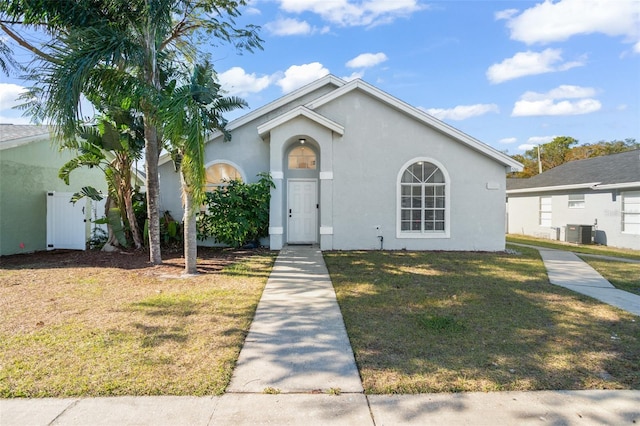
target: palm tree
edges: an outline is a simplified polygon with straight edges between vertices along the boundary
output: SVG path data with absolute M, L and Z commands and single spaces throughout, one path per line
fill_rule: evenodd
M 180 168 L 184 214 L 183 218 L 184 240 L 185 274 L 197 274 L 196 261 L 197 256 L 196 223 L 196 215 L 200 206 L 204 200 L 205 171 L 204 166 L 204 141 L 207 133 L 216 130 L 223 132 L 226 142 L 232 137 L 225 127 L 227 122 L 222 114 L 248 105 L 240 98 L 222 96 L 220 85 L 215 82 L 211 65 L 206 62 L 194 67 L 189 83 L 176 88 L 171 92 L 160 106 L 160 116 L 164 124 L 163 130 L 173 157 Z
M 149 224 L 150 261 L 156 265 L 162 262 L 160 249 L 158 160 L 161 148 L 162 124 L 159 120 L 158 106 L 163 86 L 163 68 L 198 57 L 198 50 L 193 41 L 197 32 L 202 31 L 220 41 L 234 44 L 237 49 L 250 51 L 261 47 L 262 40 L 257 35 L 257 27 L 249 25 L 244 28 L 235 27 L 234 19 L 240 15 L 238 7 L 246 5 L 246 0 L 93 0 L 89 1 L 59 0 L 51 2 L 0 2 L 0 28 L 19 45 L 33 53 L 38 59 L 30 77 L 36 81 L 36 87 L 28 94 L 39 96 L 42 102 L 31 103 L 27 111 L 34 116 L 49 120 L 56 125 L 56 131 L 62 139 L 74 138 L 81 117 L 80 104 L 81 94 L 100 93 L 127 93 L 137 100 L 135 108 L 142 112 L 144 121 L 146 186 Z M 9 27 L 20 24 L 30 28 L 45 29 L 52 39 L 38 48 Z
M 66 163 L 59 171 L 59 177 L 68 184 L 71 172 L 80 167 L 99 167 L 104 172 L 108 187 L 107 212 L 107 217 L 115 215 L 119 223 L 127 224 L 136 250 L 142 248 L 142 239 L 133 208 L 132 200 L 134 193 L 132 182 L 132 173 L 134 161 L 140 159 L 144 145 L 140 120 L 133 111 L 112 107 L 102 116 L 98 118 L 97 126 L 85 126 L 80 135 L 83 140 L 79 142 L 74 139 L 70 139 L 63 144 L 63 148 L 78 150 L 80 155 Z M 109 230 L 109 243 L 113 245 L 128 245 L 123 233 L 113 232 L 114 223 L 110 223 Z M 81 193 L 75 196 L 76 199 L 84 195 L 97 199 L 102 198 L 95 189 L 90 187 L 85 187 Z

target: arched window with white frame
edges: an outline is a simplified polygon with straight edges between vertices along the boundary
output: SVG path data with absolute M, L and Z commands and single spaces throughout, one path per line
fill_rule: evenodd
M 205 191 L 210 192 L 215 191 L 218 187 L 227 185 L 229 181 L 234 180 L 244 181 L 243 174 L 237 165 L 229 161 L 215 161 L 206 167 L 205 172 L 206 178 Z
M 430 159 L 415 159 L 404 165 L 398 176 L 398 236 L 408 238 L 448 237 L 449 232 L 449 185 L 447 172 L 440 164 Z

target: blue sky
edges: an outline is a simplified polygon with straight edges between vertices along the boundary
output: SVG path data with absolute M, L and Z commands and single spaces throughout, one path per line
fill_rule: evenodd
M 495 148 L 515 154 L 557 136 L 571 136 L 583 143 L 630 138 L 640 139 L 640 0 L 478 1 L 364 0 L 255 0 L 243 9 L 239 24 L 252 23 L 260 26 L 265 50 L 239 56 L 228 46 L 209 49 L 221 82 L 228 92 L 246 98 L 251 108 L 257 108 L 328 73 L 347 79 L 361 78 L 400 99 L 427 112 Z M 24 122 L 16 111 L 11 111 L 12 96 L 25 83 L 7 78 L 0 85 L 0 122 Z

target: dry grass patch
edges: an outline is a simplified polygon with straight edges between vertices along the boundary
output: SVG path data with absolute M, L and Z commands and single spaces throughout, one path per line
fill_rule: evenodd
M 521 254 L 424 252 L 325 252 L 325 259 L 330 272 L 364 384 L 367 393 L 406 393 L 564 389 L 640 389 L 640 318 L 549 283 L 537 250 L 518 248 Z
M 222 393 L 227 385 L 275 257 L 271 252 L 236 252 L 200 249 L 198 262 L 199 276 L 181 279 L 183 263 L 179 256 L 169 254 L 163 266 L 150 266 L 146 254 L 109 254 L 97 252 L 57 252 L 2 258 L 0 266 L 0 300 L 3 316 L 0 326 L 0 397 L 40 397 L 134 395 L 209 395 Z

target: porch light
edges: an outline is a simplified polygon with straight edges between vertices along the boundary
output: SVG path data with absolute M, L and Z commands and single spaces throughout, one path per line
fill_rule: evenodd
M 306 140 L 304 138 L 300 138 L 299 140 L 300 144 L 305 144 Z

